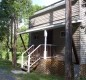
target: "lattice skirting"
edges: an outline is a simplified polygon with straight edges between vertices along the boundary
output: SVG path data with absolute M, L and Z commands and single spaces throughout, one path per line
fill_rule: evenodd
M 64 65 L 64 61 L 59 60 L 55 58 L 50 58 L 45 60 L 43 59 L 42 58 L 39 64 L 36 69 L 37 72 L 40 72 L 46 74 L 53 74 L 56 75 L 54 74 L 59 75 L 61 76 L 64 75 L 64 71 L 65 73 L 64 68 L 65 68 Z
M 81 77 L 85 77 L 86 79 L 86 64 L 81 64 L 80 67 L 80 75 Z

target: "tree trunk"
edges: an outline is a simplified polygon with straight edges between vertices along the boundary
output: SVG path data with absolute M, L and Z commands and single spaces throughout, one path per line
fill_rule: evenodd
M 65 30 L 66 34 L 65 43 L 65 80 L 73 80 L 73 70 L 72 57 L 72 21 L 71 16 L 72 18 L 71 13 L 71 0 L 66 0 L 66 25 Z
M 10 21 L 11 27 L 11 39 L 10 43 L 11 47 L 10 45 L 10 50 L 12 54 L 12 66 L 14 62 L 13 61 L 13 22 L 14 22 L 12 17 L 11 19 L 11 23 Z
M 17 62 L 15 61 L 17 61 L 16 54 L 16 44 L 17 40 L 16 29 L 16 18 L 14 21 L 14 41 L 13 48 L 13 52 L 14 64 L 13 66 L 15 67 Z
M 6 58 L 8 61 L 9 57 L 9 35 L 10 37 L 9 32 L 10 32 L 9 25 L 8 26 L 7 37 L 7 41 L 6 46 L 7 44 L 7 51 Z

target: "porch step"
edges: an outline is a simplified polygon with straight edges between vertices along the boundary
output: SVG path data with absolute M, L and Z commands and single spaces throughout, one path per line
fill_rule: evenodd
M 38 61 L 37 63 L 33 65 L 30 69 L 30 71 L 31 71 L 35 70 L 39 63 Z M 28 65 L 24 65 L 23 68 L 20 69 L 26 72 L 28 69 Z
M 24 55 L 26 52 L 28 52 L 28 51 L 26 51 L 22 54 L 22 62 L 24 63 L 21 65 L 23 68 L 21 68 L 23 71 L 27 71 L 28 70 L 28 60 L 31 60 L 29 62 L 30 63 L 30 71 L 31 71 L 33 70 L 36 69 L 37 65 L 39 64 L 39 60 L 40 60 L 40 53 L 38 53 L 38 51 L 41 46 L 41 45 L 37 46 L 36 48 L 32 50 L 29 54 L 27 54 L 27 59 L 26 59 L 26 62 L 24 62 L 23 57 L 24 57 Z M 31 46 L 29 49 L 33 47 Z M 30 50 L 29 51 L 30 51 Z M 37 52 L 36 52 L 37 51 Z
M 21 70 L 27 72 L 28 69 L 23 67 L 22 69 L 21 67 Z

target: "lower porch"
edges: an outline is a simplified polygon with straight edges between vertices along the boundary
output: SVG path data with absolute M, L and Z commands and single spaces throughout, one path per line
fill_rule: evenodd
M 61 27 L 48 30 L 33 32 L 29 34 L 30 38 L 30 42 L 29 46 L 30 46 L 22 55 L 22 56 L 21 68 L 26 68 L 26 72 L 27 71 L 29 72 L 35 70 L 33 71 L 41 72 L 47 74 L 51 74 L 64 75 L 64 64 L 65 48 L 65 30 L 64 26 Z M 73 41 L 72 39 L 73 43 L 73 63 L 78 63 L 79 57 L 79 51 L 80 53 L 79 48 L 80 46 L 79 42 L 80 44 L 79 40 L 80 42 L 79 36 L 80 38 L 79 31 L 79 24 L 72 24 L 74 25 L 73 28 Z M 24 57 L 25 53 L 27 53 L 26 58 L 25 55 Z

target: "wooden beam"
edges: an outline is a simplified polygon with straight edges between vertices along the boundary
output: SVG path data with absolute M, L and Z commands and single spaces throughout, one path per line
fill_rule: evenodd
M 20 37 L 23 44 L 25 51 L 27 49 L 25 45 L 24 41 L 21 34 L 20 33 Z
M 72 11 L 71 6 L 71 0 L 66 0 L 66 24 L 65 31 L 66 35 L 65 40 L 65 80 L 73 80 L 73 71 L 72 58 L 72 18 L 71 20 L 72 16 L 72 12 L 70 11 Z
M 74 55 L 75 56 L 76 64 L 79 64 L 79 60 L 78 55 L 76 49 L 73 38 L 72 39 L 72 44 Z

